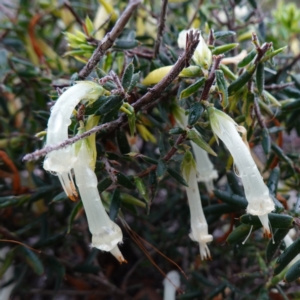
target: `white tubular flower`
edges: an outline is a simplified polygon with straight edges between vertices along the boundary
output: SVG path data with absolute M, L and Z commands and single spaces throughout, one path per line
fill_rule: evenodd
M 246 198 L 248 202 L 247 212 L 253 215 L 257 215 L 259 218 L 264 228 L 264 232 L 269 236 L 271 236 L 269 225 L 268 214 L 275 209 L 274 203 L 273 202 L 269 195 L 269 190 L 263 181 L 262 177 L 258 170 L 249 150 L 239 134 L 237 130 L 237 125 L 232 118 L 231 118 L 226 114 L 212 107 L 211 106 L 208 110 L 211 126 L 213 131 L 224 143 L 233 157 L 235 165 L 236 165 L 244 187 Z
M 193 59 L 197 65 L 201 66 L 203 69 L 208 70 L 212 62 L 212 55 L 211 51 L 208 47 L 201 35 L 201 32 L 200 35 L 200 41 L 194 53 L 193 58 Z M 195 29 L 191 29 L 187 30 L 184 30 L 179 33 L 178 40 L 177 40 L 179 48 L 184 49 L 186 48 L 186 34 L 191 30 L 197 30 Z
M 175 300 L 176 292 L 176 291 L 180 286 L 180 276 L 178 272 L 176 271 L 171 271 L 167 273 L 166 277 L 163 281 L 164 287 L 164 300 Z
M 213 236 L 208 234 L 208 226 L 204 215 L 202 206 L 201 201 L 200 194 L 196 177 L 197 174 L 195 166 L 195 162 L 190 152 L 187 152 L 183 161 L 182 168 L 182 172 L 184 178 L 188 184 L 188 187 L 186 187 L 186 191 L 188 200 L 191 217 L 191 232 L 189 235 L 192 240 L 198 242 L 200 247 L 200 255 L 202 260 L 210 258 L 210 252 L 207 244 L 213 240 Z
M 51 110 L 51 115 L 48 121 L 48 124 L 46 146 L 60 143 L 68 139 L 68 128 L 71 122 L 71 115 L 76 106 L 82 100 L 95 101 L 98 97 L 104 93 L 104 89 L 99 85 L 93 82 L 85 81 L 81 81 L 70 88 L 60 96 Z M 69 146 L 62 149 L 53 151 L 47 155 L 44 161 L 44 169 L 57 175 L 67 195 L 74 201 L 77 195 L 72 176 L 70 172 L 76 160 L 76 157 L 73 153 L 73 147 Z
M 191 142 L 192 148 L 195 156 L 197 172 L 197 176 L 198 182 L 204 182 L 205 185 L 207 190 L 210 195 L 213 194 L 213 190 L 214 188 L 213 183 L 213 179 L 214 179 L 218 178 L 218 174 L 210 160 L 207 152 L 201 148 L 193 142 Z
M 191 143 L 196 162 L 197 174 L 198 182 L 204 182 L 207 190 L 210 195 L 213 193 L 214 186 L 213 185 L 213 179 L 218 178 L 218 174 L 210 160 L 207 152 L 191 141 Z M 188 118 L 183 109 L 179 107 L 174 107 L 173 111 L 177 124 L 184 128 L 187 126 Z
M 123 236 L 120 227 L 109 218 L 102 203 L 97 187 L 98 183 L 97 178 L 94 172 L 90 167 L 90 163 L 92 156 L 87 146 L 86 141 L 82 141 L 77 157 L 77 161 L 74 165 L 74 173 L 76 182 L 84 207 L 88 222 L 90 232 L 92 233 L 92 246 L 104 251 L 108 251 L 118 259 L 119 263 L 126 262 L 117 245 L 117 244 L 122 242 Z

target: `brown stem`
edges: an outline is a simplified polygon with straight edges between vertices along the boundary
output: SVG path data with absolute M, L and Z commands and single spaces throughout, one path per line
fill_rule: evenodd
M 162 159 L 163 160 L 166 162 L 170 160 L 172 157 L 177 151 L 177 146 L 184 142 L 186 138 L 186 133 L 182 133 L 177 139 L 174 146 L 170 149 Z M 157 165 L 152 165 L 152 166 L 137 175 L 137 176 L 141 178 L 147 176 L 151 171 L 155 171 L 157 167 Z
M 206 81 L 201 95 L 200 100 L 207 100 L 209 95 L 209 92 L 213 83 L 215 79 L 215 73 L 216 69 L 218 69 L 222 59 L 224 58 L 224 55 L 222 53 L 221 55 L 215 56 L 213 56 L 213 64 L 208 77 Z
M 135 10 L 140 3 L 141 0 L 131 0 L 123 13 L 111 31 L 105 35 L 105 36 L 102 40 L 98 45 L 98 46 L 87 63 L 79 73 L 79 78 L 84 79 L 91 73 L 94 68 L 99 62 L 109 48 L 111 48 L 114 43 L 116 39 L 122 32 L 125 26 Z
M 168 0 L 162 0 L 162 5 L 161 12 L 160 16 L 158 29 L 157 36 L 154 49 L 154 57 L 158 57 L 156 56 L 158 55 L 161 43 L 163 34 L 165 27 L 166 16 Z
M 139 100 L 133 104 L 135 111 L 139 110 L 145 105 L 153 101 L 159 97 L 166 87 L 168 87 L 173 80 L 177 77 L 186 65 L 186 61 L 190 61 L 199 42 L 199 32 L 193 33 L 195 32 L 189 31 L 187 38 L 187 46 L 183 54 L 179 58 L 173 67 L 167 75 L 157 84 L 152 88 L 143 96 Z

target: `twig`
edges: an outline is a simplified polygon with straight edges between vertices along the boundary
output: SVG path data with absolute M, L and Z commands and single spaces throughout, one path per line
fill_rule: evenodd
M 162 159 L 163 160 L 166 162 L 170 160 L 172 157 L 177 151 L 177 146 L 184 142 L 186 138 L 186 133 L 182 133 L 177 139 L 174 146 L 170 149 Z M 141 178 L 147 176 L 151 171 L 155 171 L 157 167 L 157 165 L 152 165 L 152 166 L 142 172 L 136 175 Z
M 143 106 L 154 100 L 158 98 L 161 94 L 169 85 L 179 74 L 186 65 L 186 64 L 191 58 L 199 42 L 199 32 L 195 32 L 189 31 L 187 38 L 187 46 L 183 54 L 179 58 L 173 67 L 167 75 L 157 84 L 136 102 L 132 105 L 137 113 Z M 73 137 L 59 144 L 55 145 L 49 145 L 42 149 L 28 154 L 23 157 L 23 161 L 29 161 L 36 160 L 41 157 L 55 150 L 59 150 L 72 144 L 97 132 L 103 131 L 110 132 L 114 130 L 121 125 L 126 121 L 125 114 L 122 114 L 119 118 L 115 120 L 108 123 L 102 124 L 91 129 L 82 134 Z
M 266 90 L 271 90 L 276 91 L 284 89 L 287 87 L 292 86 L 296 83 L 292 82 L 286 82 L 288 83 L 281 84 L 277 84 L 265 85 L 264 88 Z
M 108 157 L 103 157 L 102 160 L 104 162 L 105 166 L 105 168 L 107 172 L 108 173 L 111 180 L 115 183 L 117 182 L 117 179 L 116 175 L 117 171 L 112 167 L 111 166 L 108 159 L 106 158 Z
M 76 20 L 78 24 L 79 23 L 85 30 L 85 23 L 83 21 L 75 11 L 71 5 L 71 4 L 68 0 L 64 0 L 64 1 L 63 5 L 69 10 Z
M 140 4 L 141 0 L 131 0 L 123 13 L 113 28 L 110 32 L 106 34 L 102 41 L 101 41 L 91 57 L 87 63 L 79 73 L 79 78 L 84 79 L 91 73 L 94 68 L 99 62 L 109 48 L 111 48 L 114 43 L 116 39 L 122 32 L 129 19 L 139 4 Z
M 98 126 L 96 126 L 80 135 L 77 135 L 59 144 L 46 146 L 45 148 L 36 151 L 28 154 L 23 157 L 23 161 L 29 161 L 36 160 L 42 156 L 44 156 L 50 152 L 64 148 L 80 140 L 89 136 L 94 133 L 104 131 L 110 131 L 115 129 L 119 126 L 121 125 L 125 118 L 124 119 L 125 115 L 121 115 L 118 119 L 108 123 L 102 124 Z
M 194 33 L 193 31 L 189 31 L 187 38 L 187 46 L 184 53 L 181 55 L 173 67 L 167 75 L 157 84 L 152 88 L 143 96 L 136 102 L 132 105 L 137 112 L 141 107 L 153 101 L 160 96 L 164 89 L 169 86 L 169 85 L 180 73 L 186 65 L 186 62 L 190 60 L 193 55 L 196 48 L 199 42 L 199 32 Z
M 199 0 L 199 1 L 196 8 L 195 7 L 195 11 L 194 14 L 186 27 L 186 29 L 190 29 L 190 28 L 192 24 L 196 18 L 199 11 L 199 9 L 203 3 L 203 0 Z
M 259 106 L 258 102 L 256 97 L 254 97 L 254 110 L 258 123 L 261 128 L 261 129 L 265 129 L 267 128 L 262 116 Z
M 157 34 L 157 36 L 154 49 L 154 57 L 158 57 L 156 56 L 158 55 L 161 43 L 163 34 L 165 27 L 166 16 L 168 0 L 162 0 L 162 5 L 161 12 L 160 16 L 158 29 Z
M 215 70 L 218 69 L 222 59 L 224 56 L 222 53 L 221 55 L 215 56 L 213 56 L 213 64 L 208 77 L 206 81 L 201 95 L 200 100 L 204 100 L 204 101 L 208 99 L 209 92 L 213 83 L 215 79 Z

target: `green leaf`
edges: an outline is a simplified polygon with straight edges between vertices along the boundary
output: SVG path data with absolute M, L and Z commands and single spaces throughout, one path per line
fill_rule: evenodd
M 30 266 L 35 273 L 40 276 L 41 275 L 44 273 L 44 267 L 41 261 L 37 255 L 31 250 L 27 248 L 22 246 L 21 248 L 20 246 L 20 250 L 22 254 L 25 259 L 26 263 Z
M 267 185 L 271 193 L 276 196 L 277 192 L 277 188 L 280 177 L 280 169 L 277 167 L 272 170 L 270 175 L 268 179 Z
M 269 60 L 280 53 L 288 47 L 286 46 L 284 47 L 283 47 L 273 51 L 270 53 L 264 56 L 261 61 L 262 63 L 267 61 Z
M 206 151 L 210 154 L 217 156 L 215 152 L 213 150 L 204 140 L 197 132 L 195 129 L 192 129 L 188 131 L 188 135 L 187 135 L 190 140 L 191 140 L 201 148 Z
M 79 211 L 83 206 L 83 205 L 82 201 L 80 201 L 77 203 L 76 204 L 72 210 L 72 211 L 69 218 L 68 223 L 67 234 L 69 234 L 71 230 L 71 228 L 75 218 Z
M 280 229 L 292 228 L 294 225 L 294 218 L 288 215 L 270 213 L 268 214 L 269 222 L 272 228 L 282 228 Z M 262 224 L 261 223 L 260 220 L 258 216 L 250 215 L 251 214 L 246 214 L 240 217 L 240 219 L 241 223 L 245 224 L 258 226 Z
M 214 192 L 215 196 L 224 202 L 232 206 L 238 207 L 242 209 L 246 209 L 247 205 L 248 207 L 248 202 L 245 197 L 239 195 L 233 194 L 231 194 L 227 192 L 218 190 L 214 190 Z
M 101 193 L 107 189 L 112 183 L 112 180 L 111 179 L 107 177 L 108 178 L 103 179 L 98 185 L 99 194 L 100 193 Z
M 133 63 L 129 63 L 131 64 L 128 64 L 124 72 L 122 79 L 122 85 L 125 90 L 125 91 L 129 88 L 132 81 L 134 69 Z
M 290 169 L 294 172 L 294 170 L 293 161 L 287 156 L 285 154 L 282 149 L 278 146 L 276 144 L 272 143 L 271 149 L 273 150 L 278 157 L 287 163 Z
M 133 74 L 130 84 L 127 90 L 128 93 L 130 93 L 137 84 L 139 81 L 140 76 L 140 72 Z
M 115 189 L 112 195 L 110 207 L 109 212 L 109 216 L 112 221 L 114 221 L 116 219 L 119 212 L 120 206 L 121 204 L 120 193 L 119 189 Z
M 137 40 L 130 40 L 116 39 L 113 46 L 114 49 L 127 50 L 137 47 L 139 43 Z
M 179 173 L 174 170 L 170 168 L 167 168 L 167 171 L 171 177 L 172 177 L 179 183 L 183 185 L 188 187 L 188 184 L 187 183 Z
M 135 186 L 129 178 L 129 177 L 126 176 L 122 173 L 120 172 L 116 174 L 117 180 L 118 183 L 123 186 L 129 189 L 135 189 Z
M 57 202 L 61 202 L 69 199 L 65 192 L 64 191 L 55 196 L 51 202 L 52 203 Z
M 237 66 L 240 68 L 242 68 L 249 64 L 254 58 L 255 57 L 257 53 L 256 49 L 253 49 L 252 51 L 248 53 L 246 57 L 245 57 L 239 62 Z
M 256 84 L 259 95 L 262 95 L 264 88 L 265 75 L 264 70 L 264 63 L 259 62 L 257 67 L 256 74 Z
M 298 238 L 294 243 L 287 248 L 285 250 L 277 259 L 274 271 L 274 275 L 276 275 L 280 273 L 300 252 L 299 250 L 300 248 L 300 238 Z
M 206 80 L 204 77 L 202 77 L 199 79 L 194 83 L 187 88 L 182 91 L 180 95 L 180 99 L 186 98 L 199 91 L 200 88 L 202 87 Z
M 149 198 L 148 191 L 148 190 L 144 183 L 143 179 L 138 177 L 135 177 L 134 179 L 136 187 L 139 192 L 142 196 L 146 202 L 148 205 L 150 200 Z
M 279 248 L 281 244 L 283 239 L 288 233 L 290 229 L 276 229 L 276 230 L 273 235 L 273 239 L 270 239 L 267 246 L 266 253 L 266 259 L 268 263 L 270 262 Z M 274 239 L 274 243 L 273 241 Z
M 156 173 L 159 181 L 160 180 L 161 180 L 165 173 L 167 169 L 167 166 L 165 161 L 161 159 L 161 161 L 160 159 L 157 166 Z
M 1 257 L 0 264 L 0 279 L 2 279 L 2 277 L 9 267 L 13 264 L 13 260 L 15 256 L 15 251 L 11 250 L 5 254 L 4 260 L 1 259 L 4 257 Z M 3 249 L 2 247 L 1 250 Z
M 216 77 L 216 81 L 219 93 L 221 94 L 222 98 L 222 106 L 224 110 L 228 105 L 229 104 L 228 100 L 228 96 L 227 85 L 224 74 L 222 70 L 216 70 L 215 73 Z
M 217 286 L 208 294 L 206 299 L 214 299 L 217 295 L 221 293 L 226 289 L 227 285 L 225 282 L 223 283 L 222 283 Z
M 157 178 L 156 173 L 155 171 L 151 171 L 149 175 L 149 186 L 151 193 L 151 201 L 153 201 L 155 195 L 157 190 L 158 185 L 157 182 Z
M 228 88 L 228 96 L 232 96 L 233 95 L 238 91 L 243 88 L 246 84 L 248 82 L 251 80 L 254 70 L 250 72 L 247 69 L 243 74 L 230 84 Z
M 284 112 L 288 111 L 292 111 L 300 109 L 300 99 L 291 99 L 290 101 L 282 104 L 282 109 Z
M 188 121 L 188 125 L 192 126 L 197 122 L 199 118 L 202 114 L 204 112 L 204 108 L 203 107 L 199 102 L 196 102 L 192 104 L 189 110 Z
M 64 265 L 58 260 L 53 256 L 47 256 L 46 259 L 47 266 L 48 272 L 52 272 L 50 273 L 55 279 L 55 285 L 54 290 L 57 291 L 60 287 L 65 277 L 66 271 Z
M 271 140 L 268 129 L 267 128 L 263 128 L 261 133 L 262 143 L 262 147 L 265 154 L 268 155 L 270 153 L 271 147 Z
M 300 277 L 300 260 L 299 260 L 293 264 L 289 269 L 286 274 L 284 279 L 285 279 L 286 282 L 290 282 L 289 283 L 294 281 Z
M 121 193 L 120 196 L 121 201 L 129 204 L 133 204 L 132 205 L 144 208 L 146 208 L 146 204 L 142 201 L 130 195 L 125 193 Z
M 227 171 L 227 173 L 226 174 L 228 183 L 233 193 L 242 197 L 245 197 L 244 191 L 242 187 L 242 185 L 240 185 L 236 175 L 231 171 Z
M 256 0 L 248 0 L 248 3 L 254 8 L 252 9 L 257 9 L 257 5 Z
M 135 135 L 136 129 L 136 115 L 134 111 L 131 115 L 127 115 L 129 128 L 130 132 L 130 135 L 133 137 Z
M 123 101 L 121 97 L 117 96 L 109 96 L 111 97 L 107 97 L 106 102 L 99 107 L 98 112 L 101 115 L 107 114 L 112 111 L 120 107 L 121 106 Z
M 221 39 L 225 37 L 234 36 L 237 34 L 233 31 L 217 31 L 215 32 L 214 33 L 214 38 L 217 39 Z
M 116 135 L 118 145 L 119 149 L 122 154 L 126 154 L 130 152 L 130 146 L 127 139 L 126 135 L 124 131 L 120 129 L 121 130 L 117 130 Z
M 222 64 L 220 66 L 220 70 L 222 70 L 226 78 L 227 78 L 231 80 L 236 80 L 237 78 L 237 77 L 226 65 Z
M 211 215 L 222 215 L 228 213 L 232 213 L 238 211 L 242 210 L 241 209 L 240 207 L 229 205 L 225 203 L 221 203 L 217 204 L 214 204 L 207 206 L 203 209 L 204 213 L 206 216 Z
M 169 134 L 174 135 L 176 135 L 181 134 L 186 132 L 185 130 L 180 127 L 175 127 L 169 130 Z
M 252 226 L 250 225 L 244 224 L 242 224 L 236 228 L 231 232 L 226 241 L 227 241 L 228 244 L 235 244 L 244 240 L 248 235 L 250 231 Z M 261 227 L 262 226 L 256 226 L 254 225 L 252 229 L 252 233 L 253 232 Z
M 236 43 L 230 43 L 232 44 L 228 44 L 216 47 L 212 50 L 212 54 L 215 55 L 219 55 L 227 52 L 235 48 L 240 44 Z

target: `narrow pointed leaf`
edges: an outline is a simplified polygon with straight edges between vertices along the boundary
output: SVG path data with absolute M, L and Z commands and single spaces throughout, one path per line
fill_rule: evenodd
M 203 85 L 205 83 L 205 79 L 206 78 L 202 77 L 201 78 L 187 88 L 182 91 L 180 95 L 180 99 L 186 98 L 199 91 L 199 90 Z
M 217 156 L 215 152 L 213 150 L 204 140 L 196 131 L 195 129 L 192 129 L 188 131 L 188 138 L 191 140 L 201 148 L 206 151 L 210 154 Z
M 290 229 L 276 229 L 276 230 L 273 235 L 274 243 L 272 239 L 269 240 L 266 251 L 266 259 L 268 263 L 270 262 L 279 248 L 284 238 L 288 233 Z
M 299 260 L 293 264 L 288 270 L 285 276 L 285 281 L 289 283 L 294 281 L 300 277 L 300 260 Z
M 229 104 L 228 100 L 228 96 L 227 85 L 226 80 L 224 74 L 222 70 L 216 70 L 215 73 L 216 77 L 216 81 L 219 93 L 221 94 L 222 98 L 222 106 L 224 110 L 228 105 Z
M 125 90 L 127 90 L 129 87 L 131 83 L 133 77 L 134 69 L 133 63 L 129 63 L 131 64 L 128 64 L 124 72 L 122 79 L 122 85 Z
M 236 43 L 230 43 L 232 44 L 228 44 L 216 47 L 212 50 L 212 54 L 215 55 L 219 55 L 227 52 L 235 48 L 240 44 Z
M 252 51 L 248 53 L 246 57 L 245 57 L 239 62 L 237 66 L 240 68 L 242 68 L 249 64 L 254 58 L 255 57 L 257 53 L 256 49 L 253 49 Z
M 199 102 L 196 102 L 192 104 L 189 111 L 188 120 L 188 125 L 192 126 L 197 122 L 199 118 L 202 114 L 204 112 L 204 108 L 203 107 Z
M 170 168 L 167 168 L 167 171 L 171 177 L 172 177 L 179 183 L 185 186 L 189 186 L 188 185 L 187 183 L 179 173 Z
M 120 193 L 119 189 L 115 189 L 113 193 L 111 198 L 111 202 L 109 212 L 109 216 L 112 221 L 115 221 L 119 212 L 120 206 L 121 204 Z
M 294 225 L 294 218 L 288 215 L 269 213 L 271 214 L 268 214 L 269 221 L 272 228 L 279 228 L 283 229 L 288 228 L 292 228 Z M 241 223 L 251 225 L 260 225 L 260 219 L 256 216 L 248 214 L 241 216 L 240 219 Z
M 259 63 L 257 67 L 256 74 L 256 84 L 259 95 L 262 95 L 264 88 L 264 83 L 265 79 L 264 74 L 264 63 Z
M 298 238 L 294 243 L 287 248 L 285 250 L 277 259 L 274 271 L 274 275 L 276 275 L 280 273 L 300 252 L 299 250 L 300 248 L 300 238 Z

